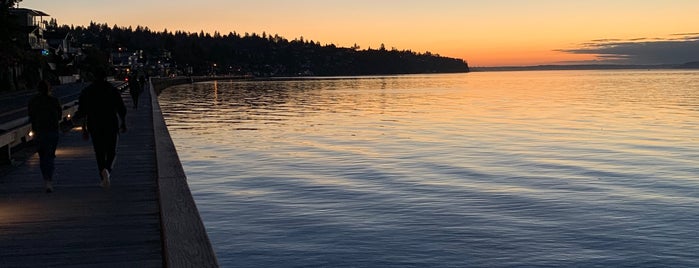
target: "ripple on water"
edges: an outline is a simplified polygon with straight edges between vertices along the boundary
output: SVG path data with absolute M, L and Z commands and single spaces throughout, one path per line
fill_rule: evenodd
M 699 175 L 698 116 L 695 102 L 699 98 L 697 71 L 630 71 L 510 72 L 403 76 L 212 83 L 175 86 L 160 95 L 161 106 L 186 171 L 190 185 L 222 266 L 247 267 L 518 267 L 522 266 L 637 267 L 694 267 L 699 265 L 696 223 L 699 219 Z

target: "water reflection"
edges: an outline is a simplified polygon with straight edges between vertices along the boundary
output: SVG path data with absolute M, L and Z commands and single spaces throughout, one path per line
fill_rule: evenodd
M 422 90 L 422 80 L 417 77 L 408 79 L 396 77 L 374 77 L 358 79 L 303 80 L 287 81 L 265 81 L 224 83 L 216 82 L 176 86 L 169 89 L 162 99 L 166 102 L 177 100 L 192 100 L 187 102 L 173 103 L 171 109 L 167 110 L 167 115 L 178 118 L 178 122 L 170 123 L 173 128 L 186 128 L 203 130 L 214 127 L 225 127 L 252 122 L 259 124 L 283 124 L 290 117 L 304 117 L 320 113 L 334 114 L 339 113 L 357 113 L 352 116 L 362 116 L 362 112 L 376 113 L 389 112 L 410 112 L 408 109 L 395 111 L 395 107 L 406 107 L 404 101 L 415 96 L 385 92 L 387 87 L 403 90 L 418 89 Z M 232 129 L 241 129 L 238 125 Z M 191 122 L 186 124 L 179 124 L 183 122 Z
M 583 71 L 579 72 L 514 72 L 443 75 L 224 82 L 183 85 L 167 89 L 159 99 L 207 228 L 223 266 L 254 267 L 313 266 L 340 267 L 383 267 L 624 266 L 691 266 L 698 263 L 695 223 L 699 218 L 699 165 L 698 123 L 699 71 Z

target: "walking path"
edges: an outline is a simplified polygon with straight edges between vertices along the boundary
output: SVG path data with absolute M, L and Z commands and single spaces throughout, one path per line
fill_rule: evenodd
M 56 174 L 53 193 L 45 194 L 39 168 L 38 156 L 35 154 L 21 166 L 0 177 L 0 267 L 163 267 L 165 260 L 161 235 L 160 204 L 158 198 L 158 177 L 152 111 L 149 91 L 144 91 L 139 108 L 134 111 L 127 91 L 122 95 L 129 110 L 127 116 L 128 132 L 121 135 L 110 189 L 102 189 L 99 185 L 99 177 L 90 141 L 83 141 L 79 129 L 61 134 L 56 159 Z

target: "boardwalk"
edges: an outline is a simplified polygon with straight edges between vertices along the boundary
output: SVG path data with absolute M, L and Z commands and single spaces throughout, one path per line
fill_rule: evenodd
M 43 184 L 38 166 L 38 158 L 36 154 L 23 165 L 0 178 L 0 267 L 163 267 L 165 258 L 161 236 L 160 205 L 158 198 L 158 178 L 154 136 L 151 112 L 150 94 L 144 91 L 139 109 L 133 111 L 127 92 L 123 96 L 129 110 L 127 117 L 129 131 L 120 137 L 117 158 L 114 169 L 111 189 L 105 190 L 99 187 L 99 178 L 90 141 L 82 141 L 78 129 L 61 135 L 57 152 L 55 192 L 50 194 L 43 193 Z

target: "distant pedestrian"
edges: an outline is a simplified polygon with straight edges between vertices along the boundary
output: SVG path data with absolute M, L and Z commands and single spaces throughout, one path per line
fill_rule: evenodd
M 99 172 L 101 179 L 100 185 L 105 188 L 109 187 L 113 164 L 116 156 L 116 149 L 119 131 L 126 132 L 126 109 L 119 91 L 111 84 L 105 80 L 106 76 L 106 72 L 98 69 L 95 73 L 95 81 L 83 90 L 80 96 L 79 103 L 79 107 L 76 113 L 78 117 L 84 117 L 83 124 L 83 137 L 87 139 L 91 138 L 95 153 Z
M 146 89 L 147 89 L 147 81 L 148 79 L 144 74 L 140 74 L 142 75 L 139 75 L 138 80 L 141 87 L 142 91 Z
M 143 89 L 142 81 L 135 75 L 129 75 L 128 78 L 129 92 L 131 96 L 133 104 L 133 108 L 136 109 L 138 108 L 138 104 L 140 95 Z
M 54 163 L 56 155 L 55 154 L 59 138 L 59 122 L 62 117 L 62 110 L 61 105 L 58 99 L 51 95 L 51 89 L 50 85 L 47 81 L 43 80 L 37 84 L 37 95 L 32 98 L 28 104 L 28 113 L 32 129 L 37 146 L 40 162 L 40 168 L 45 184 L 45 191 L 50 194 L 54 190 L 52 184 L 55 167 Z

